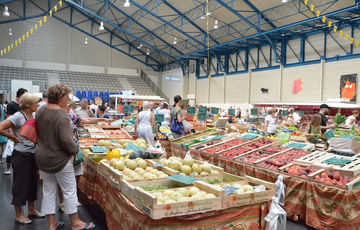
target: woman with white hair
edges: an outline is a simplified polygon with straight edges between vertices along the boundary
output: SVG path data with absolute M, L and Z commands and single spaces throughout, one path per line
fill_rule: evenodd
M 158 137 L 158 133 L 157 129 L 153 112 L 151 112 L 151 104 L 147 101 L 143 103 L 143 111 L 140 112 L 135 123 L 135 132 L 138 138 L 142 138 L 142 139 L 146 140 L 147 144 L 154 147 L 154 138 L 152 128 L 154 128 L 156 133 L 157 138 Z
M 14 142 L 15 146 L 12 155 L 13 178 L 12 193 L 13 196 L 11 204 L 15 206 L 15 221 L 22 224 L 29 224 L 33 221 L 29 218 L 40 218 L 44 217 L 35 209 L 34 202 L 37 198 L 37 184 L 38 180 L 37 173 L 37 166 L 35 160 L 35 143 L 24 137 L 18 134 L 19 131 L 28 120 L 32 120 L 34 119 L 32 114 L 37 111 L 39 97 L 35 94 L 31 93 L 24 93 L 19 102 L 21 110 L 15 113 L 5 120 L 0 123 L 0 135 L 8 138 Z M 22 206 L 26 206 L 26 201 L 28 205 L 28 217 L 26 217 L 22 211 Z M 4 131 L 11 128 L 13 131 L 12 133 Z

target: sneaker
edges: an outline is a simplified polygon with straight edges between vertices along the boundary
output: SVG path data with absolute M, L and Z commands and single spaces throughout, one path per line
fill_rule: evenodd
M 11 171 L 12 170 L 8 169 L 3 173 L 6 175 L 11 175 Z

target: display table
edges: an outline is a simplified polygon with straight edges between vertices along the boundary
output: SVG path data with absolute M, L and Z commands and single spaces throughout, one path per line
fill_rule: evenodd
M 360 188 L 350 192 L 331 186 L 326 186 L 311 180 L 301 178 L 259 167 L 229 160 L 221 159 L 217 159 L 214 163 L 224 168 L 226 172 L 239 175 L 244 174 L 271 182 L 275 182 L 280 174 L 284 176 L 284 183 L 286 187 L 286 202 L 284 208 L 287 213 L 288 218 L 304 220 L 307 225 L 317 229 L 333 229 L 340 230 L 360 229 Z
M 87 199 L 96 201 L 103 209 L 105 213 L 107 223 L 109 230 L 130 229 L 128 230 L 145 229 L 209 229 L 207 228 L 224 230 L 229 229 L 249 230 L 264 229 L 265 225 L 264 218 L 268 212 L 269 202 L 245 206 L 219 211 L 208 212 L 203 214 L 197 214 L 186 216 L 166 218 L 159 220 L 154 220 L 134 206 L 132 202 L 125 197 L 109 183 L 105 177 L 98 173 L 96 163 L 88 159 L 84 165 L 84 174 L 78 186 L 83 193 L 87 194 Z

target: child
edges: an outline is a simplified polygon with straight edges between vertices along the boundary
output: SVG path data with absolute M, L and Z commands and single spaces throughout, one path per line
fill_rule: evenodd
M 306 131 L 305 135 L 307 139 L 310 143 L 316 144 L 319 143 L 323 143 L 327 146 L 328 145 L 326 136 L 322 134 L 321 129 L 321 117 L 318 115 L 314 115 L 312 118 L 311 123 L 306 127 Z

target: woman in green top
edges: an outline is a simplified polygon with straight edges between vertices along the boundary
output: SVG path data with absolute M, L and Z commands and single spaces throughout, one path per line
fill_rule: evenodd
M 327 144 L 327 140 L 326 136 L 322 134 L 321 129 L 321 117 L 318 115 L 314 115 L 312 118 L 311 123 L 306 127 L 306 131 L 305 135 L 307 139 L 309 142 L 314 144 L 321 143 Z

